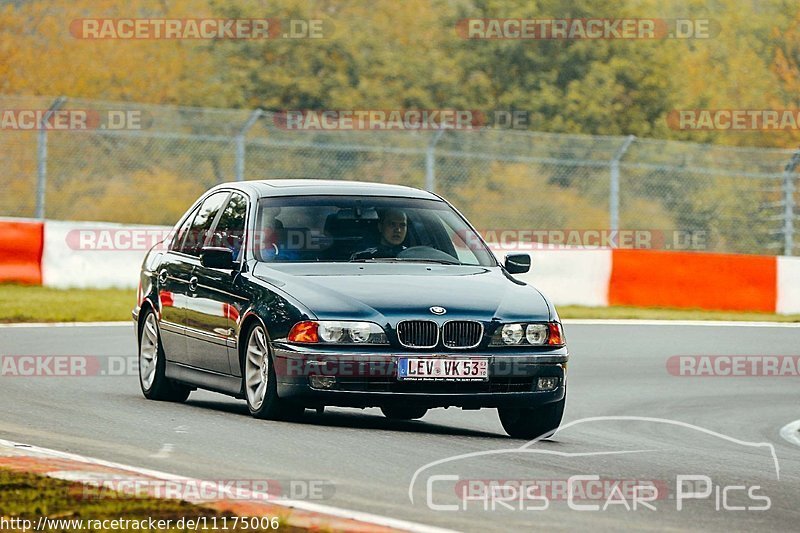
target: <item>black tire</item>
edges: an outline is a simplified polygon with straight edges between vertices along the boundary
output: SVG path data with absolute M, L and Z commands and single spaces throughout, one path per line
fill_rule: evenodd
M 283 420 L 294 420 L 300 418 L 305 410 L 303 406 L 279 398 L 277 391 L 277 382 L 270 345 L 264 327 L 256 321 L 248 330 L 244 338 L 242 358 L 242 389 L 250 414 L 256 419 Z M 253 362 L 249 357 L 256 354 L 250 352 L 252 342 L 262 351 L 267 363 L 266 384 L 262 399 L 259 404 L 260 397 L 248 387 L 248 365 Z M 260 332 L 263 343 L 258 341 L 256 338 Z
M 192 389 L 172 381 L 165 376 L 166 359 L 154 310 L 148 308 L 142 320 L 139 335 L 139 349 L 138 353 L 139 363 L 139 381 L 142 392 L 145 398 L 158 401 L 183 402 L 187 399 Z M 143 351 L 149 347 L 155 350 L 155 367 L 153 371 L 152 380 L 145 380 L 143 374 Z M 150 337 L 145 330 L 149 325 L 154 329 L 154 334 L 151 330 Z M 153 335 L 155 339 L 155 346 L 152 346 Z
M 539 437 L 549 438 L 558 428 L 562 420 L 566 398 L 558 401 L 535 408 L 497 408 L 501 424 L 510 437 L 529 440 Z
M 407 406 L 394 406 L 387 406 L 381 407 L 381 411 L 386 418 L 393 420 L 413 420 L 423 418 L 429 409 L 423 407 Z

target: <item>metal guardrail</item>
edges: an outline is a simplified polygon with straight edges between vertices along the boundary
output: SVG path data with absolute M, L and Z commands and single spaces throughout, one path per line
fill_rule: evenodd
M 350 179 L 404 184 L 433 190 L 453 201 L 481 230 L 531 230 L 632 229 L 702 235 L 700 246 L 709 251 L 792 255 L 798 251 L 796 235 L 799 151 L 780 149 L 729 147 L 618 136 L 591 136 L 496 129 L 412 131 L 291 131 L 282 126 L 279 115 L 266 111 L 182 107 L 63 98 L 0 96 L 0 111 L 41 110 L 39 128 L 0 128 L 0 167 L 6 194 L 0 196 L 0 216 L 171 224 L 202 191 L 219 182 L 247 179 L 286 178 Z M 58 130 L 40 127 L 57 111 L 83 111 L 96 119 L 91 128 Z M 135 128 L 130 120 L 121 127 L 111 127 L 103 121 L 110 115 L 139 119 Z

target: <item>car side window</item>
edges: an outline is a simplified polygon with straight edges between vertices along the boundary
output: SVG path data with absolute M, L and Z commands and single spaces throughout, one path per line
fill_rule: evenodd
M 198 209 L 196 207 L 185 219 L 176 233 L 170 246 L 170 251 L 180 251 L 184 240 Z
M 230 198 L 221 215 L 219 221 L 214 229 L 208 246 L 222 247 L 226 247 L 233 251 L 234 260 L 238 259 L 239 252 L 241 248 L 244 236 L 247 208 L 248 203 L 245 197 L 237 193 L 233 193 Z
M 204 201 L 197 212 L 183 240 L 179 251 L 190 255 L 199 256 L 210 229 L 222 206 L 230 193 L 226 191 L 213 194 Z

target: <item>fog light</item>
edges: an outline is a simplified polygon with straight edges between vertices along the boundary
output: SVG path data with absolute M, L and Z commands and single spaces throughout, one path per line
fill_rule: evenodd
M 321 389 L 330 389 L 334 386 L 336 382 L 336 378 L 333 376 L 329 376 L 313 375 L 309 377 L 309 381 L 312 388 Z
M 559 383 L 559 377 L 539 377 L 537 384 L 537 390 L 543 391 L 555 389 Z

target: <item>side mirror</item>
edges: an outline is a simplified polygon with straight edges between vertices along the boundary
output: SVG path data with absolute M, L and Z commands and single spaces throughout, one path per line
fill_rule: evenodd
M 530 270 L 531 262 L 530 254 L 510 254 L 505 257 L 504 268 L 511 274 L 520 274 L 528 272 Z
M 234 269 L 235 265 L 233 258 L 233 251 L 224 247 L 203 247 L 201 251 L 200 258 L 201 264 L 205 267 L 210 268 L 231 270 Z

